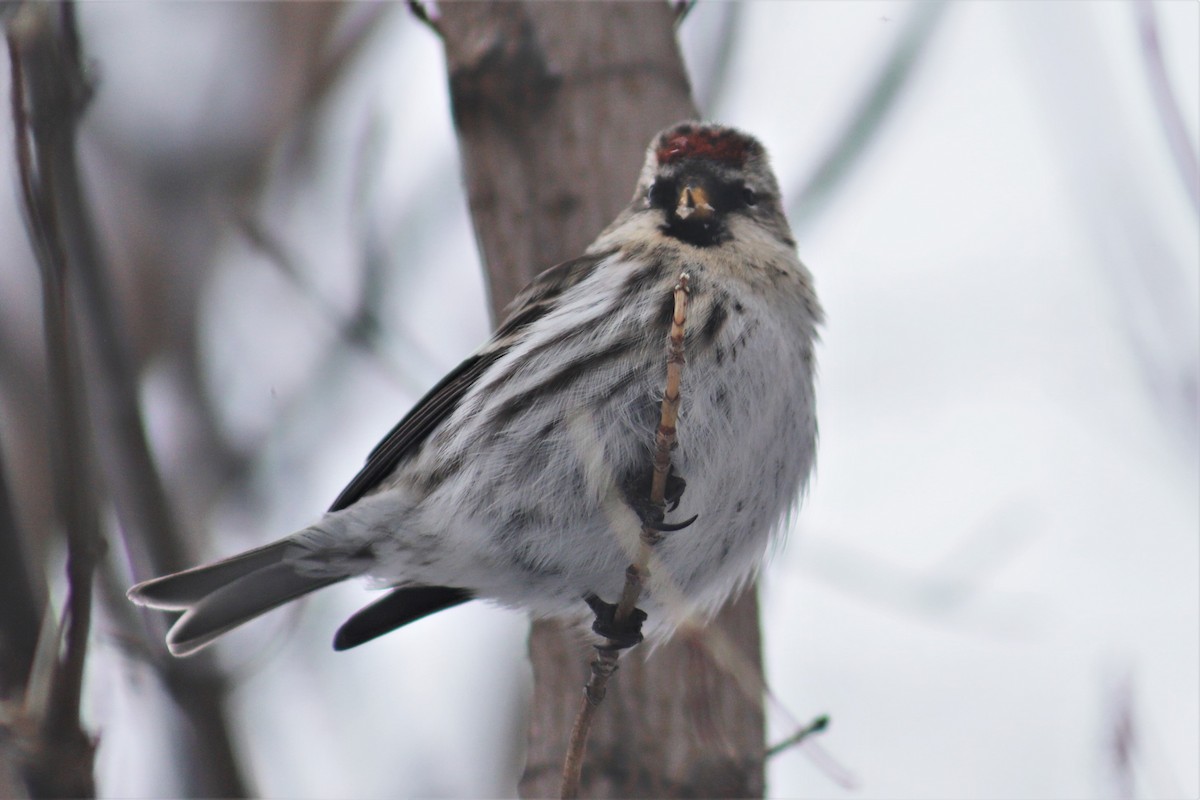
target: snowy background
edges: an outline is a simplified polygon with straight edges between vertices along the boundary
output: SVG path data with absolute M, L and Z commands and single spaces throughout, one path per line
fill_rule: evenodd
M 700 3 L 680 32 L 704 114 L 755 133 L 770 149 L 829 319 L 819 353 L 821 444 L 817 476 L 786 548 L 765 571 L 762 593 L 772 742 L 821 712 L 833 718 L 829 731 L 769 762 L 770 797 L 955 798 L 1197 797 L 1200 792 L 1200 246 L 1195 166 L 1200 132 L 1200 5 L 1190 2 L 754 3 Z M 439 42 L 399 5 L 386 15 L 330 98 L 306 144 L 306 168 L 269 181 L 257 216 L 289 253 L 294 275 L 226 223 L 209 243 L 199 285 L 204 372 L 222 435 L 252 452 L 253 491 L 224 499 L 192 530 L 203 556 L 225 555 L 304 526 L 329 503 L 377 440 L 427 387 L 488 336 L 484 295 L 460 179 Z M 337 625 L 368 598 L 365 588 L 346 585 L 242 629 L 219 648 L 236 681 L 237 737 L 262 795 L 300 798 L 512 795 L 520 770 L 526 622 L 520 615 L 470 604 L 340 655 L 327 644 Z M 101 81 L 83 149 L 99 214 L 110 231 L 141 211 L 123 173 L 264 135 L 257 111 L 264 85 L 255 68 L 270 9 L 264 5 L 89 3 L 80 7 L 84 41 Z M 100 734 L 100 788 L 107 797 L 164 796 L 174 791 L 169 755 L 148 749 L 172 713 L 149 670 L 109 641 L 101 617 L 89 677 L 89 722 Z M 152 437 L 170 481 L 185 482 L 192 453 L 174 408 L 171 376 L 151 371 L 143 389 Z M 327 357 L 369 279 L 381 326 L 374 349 Z M 7 315 L 37 295 L 33 268 L 12 253 L 0 271 Z M 23 236 L 12 190 L 0 199 L 0 236 L 15 243 Z M 136 325 L 171 327 L 151 309 L 131 309 Z M 1157 49 L 1138 34 L 1149 17 L 1157 24 Z M 0 176 L 12 187 L 11 158 L 4 156 Z M 1179 128 L 1155 95 L 1179 111 Z M 228 223 L 228 207 L 206 209 Z

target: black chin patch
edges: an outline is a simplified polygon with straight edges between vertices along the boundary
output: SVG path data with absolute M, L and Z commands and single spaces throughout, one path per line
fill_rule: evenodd
M 718 220 L 699 220 L 695 219 L 685 220 L 672 214 L 667 224 L 663 226 L 662 231 L 666 234 L 696 247 L 710 247 L 720 244 L 730 237 L 724 224 Z

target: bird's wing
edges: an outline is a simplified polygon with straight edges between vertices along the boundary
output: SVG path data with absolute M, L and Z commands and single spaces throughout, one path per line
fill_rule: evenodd
M 543 272 L 510 303 L 507 317 L 487 344 L 448 374 L 416 404 L 371 452 L 364 466 L 339 495 L 330 508 L 331 512 L 342 510 L 356 502 L 394 471 L 446 419 L 451 415 L 478 380 L 519 338 L 523 330 L 544 316 L 553 306 L 560 295 L 586 278 L 609 253 L 599 253 L 564 262 Z
M 387 435 L 370 454 L 365 465 L 342 491 L 329 509 L 332 513 L 344 509 L 356 502 L 388 476 L 405 457 L 413 452 L 430 435 L 440 422 L 451 415 L 463 397 L 486 370 L 504 351 L 494 351 L 490 353 L 477 353 L 464 361 L 437 384 L 418 403 Z

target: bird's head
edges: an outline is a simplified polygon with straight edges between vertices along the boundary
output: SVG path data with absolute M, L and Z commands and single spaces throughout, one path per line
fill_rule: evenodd
M 781 210 L 778 185 L 769 165 L 765 149 L 755 138 L 734 129 L 720 125 L 685 122 L 666 129 L 652 141 L 633 201 L 634 208 L 661 216 L 661 231 L 669 236 L 698 247 L 711 247 L 729 240 L 732 227 L 741 219 L 787 235 L 787 227 Z

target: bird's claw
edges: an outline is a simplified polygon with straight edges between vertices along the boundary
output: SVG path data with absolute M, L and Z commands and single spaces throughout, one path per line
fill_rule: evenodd
M 666 479 L 664 498 L 667 505 L 667 511 L 671 512 L 677 509 L 686 486 L 686 482 L 683 478 L 676 475 L 672 465 Z
M 661 532 L 675 532 L 687 528 L 697 520 L 699 515 L 697 514 L 690 518 L 681 522 L 675 523 L 666 523 L 659 519 L 651 521 L 647 520 L 643 520 L 644 526 L 650 529 Z
M 673 465 L 666 478 L 663 506 L 656 505 L 632 488 L 632 483 L 626 494 L 629 504 L 637 515 L 645 529 L 663 532 L 671 532 L 681 530 L 689 526 L 697 519 L 698 515 L 679 523 L 664 523 L 664 515 L 674 511 L 679 507 L 681 498 L 686 488 L 686 480 L 675 474 Z M 640 485 L 641 480 L 634 482 Z

